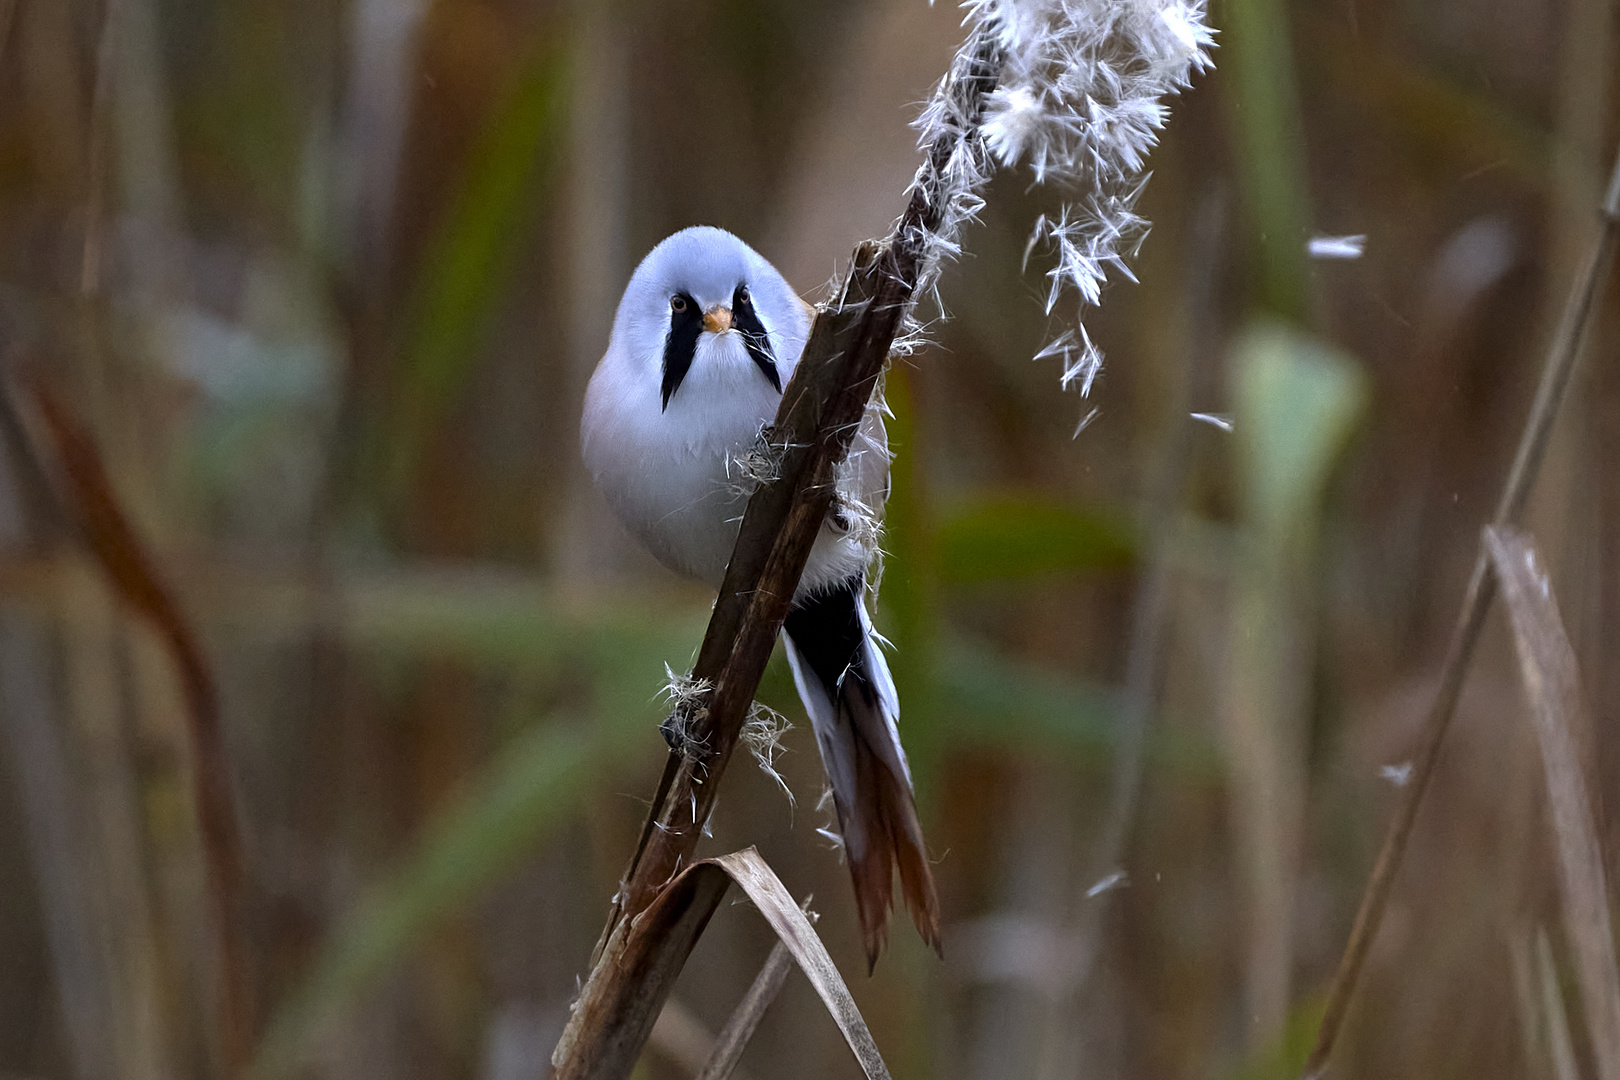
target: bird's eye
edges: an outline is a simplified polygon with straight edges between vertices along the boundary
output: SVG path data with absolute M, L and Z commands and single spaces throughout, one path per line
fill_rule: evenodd
M 671 310 L 676 313 L 680 313 L 686 311 L 688 305 L 686 300 L 683 296 L 677 295 L 672 297 L 670 302 Z
M 746 285 L 742 285 L 737 288 L 736 302 L 737 306 L 745 305 L 751 303 L 751 295 Z

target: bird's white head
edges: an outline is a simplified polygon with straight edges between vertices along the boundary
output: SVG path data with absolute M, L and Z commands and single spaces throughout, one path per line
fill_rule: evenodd
M 609 358 L 629 367 L 622 374 L 647 389 L 655 389 L 660 413 L 707 408 L 701 398 L 777 397 L 796 365 L 809 330 L 809 313 L 779 272 L 739 238 L 719 228 L 702 226 L 683 229 L 658 244 L 636 269 L 620 303 L 615 320 Z
M 734 235 L 717 228 L 696 227 L 677 232 L 656 246 L 637 267 L 620 302 L 608 347 L 588 386 L 581 419 L 581 447 L 585 464 L 619 518 L 662 562 L 680 572 L 718 585 L 736 538 L 743 501 L 733 467 L 755 444 L 763 427 L 775 417 L 808 335 L 811 315 L 778 271 Z

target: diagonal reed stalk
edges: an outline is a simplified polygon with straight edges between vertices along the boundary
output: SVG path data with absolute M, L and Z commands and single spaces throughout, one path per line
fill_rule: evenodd
M 1443 740 L 1457 706 L 1468 666 L 1497 588 L 1489 553 L 1482 541 L 1441 669 L 1440 684 L 1426 719 L 1411 781 L 1405 788 L 1366 886 L 1359 909 L 1332 985 L 1314 1047 L 1303 1072 L 1313 1080 L 1323 1074 L 1347 1015 L 1369 951 L 1378 930 L 1415 821 L 1435 769 Z M 1578 358 L 1597 293 L 1608 276 L 1620 236 L 1620 160 L 1617 156 L 1600 211 L 1599 231 L 1580 275 L 1576 278 L 1548 352 L 1536 394 L 1491 523 L 1496 526 L 1511 526 L 1519 520 L 1537 475 Z

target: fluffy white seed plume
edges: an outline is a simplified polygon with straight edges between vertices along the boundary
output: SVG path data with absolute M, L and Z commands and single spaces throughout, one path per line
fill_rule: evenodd
M 941 264 L 960 255 L 959 235 L 963 226 L 976 218 L 984 203 L 979 193 L 992 169 L 981 128 L 987 98 L 993 92 L 1001 70 L 1003 49 L 993 18 L 977 19 L 971 11 L 967 21 L 973 28 L 914 124 L 924 156 L 909 193 L 909 205 L 892 234 L 898 246 L 917 253 L 913 298 L 931 300 L 933 309 L 940 310 L 937 283 Z M 923 344 L 923 329 L 912 305 L 891 350 L 895 355 L 909 355 Z
M 1169 114 L 1163 99 L 1189 85 L 1193 76 L 1211 66 L 1214 31 L 1205 23 L 1205 0 L 965 0 L 966 22 L 975 30 L 917 123 L 927 148 L 961 128 L 965 119 L 951 93 L 957 73 L 981 55 L 986 38 L 1000 48 L 1001 80 L 985 102 L 975 130 L 961 137 L 961 210 L 946 214 L 938 240 L 942 255 L 954 253 L 955 229 L 982 205 L 973 194 L 992 162 L 1008 168 L 1028 165 L 1037 183 L 1057 182 L 1074 200 L 1054 217 L 1042 215 L 1031 234 L 1029 252 L 1040 248 L 1053 254 L 1046 305 L 1049 314 L 1071 292 L 1081 308 L 1097 304 L 1110 268 L 1131 278 L 1123 260 L 1135 254 L 1149 224 L 1133 211 L 1146 180 L 1144 164 Z M 1078 322 L 1037 354 L 1064 358 L 1062 384 L 1088 394 L 1102 359 Z

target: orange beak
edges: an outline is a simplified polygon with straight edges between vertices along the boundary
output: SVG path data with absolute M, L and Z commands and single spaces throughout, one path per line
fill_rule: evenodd
M 731 309 L 722 305 L 716 305 L 705 311 L 703 318 L 703 327 L 706 332 L 719 333 L 729 330 L 732 325 L 732 313 Z

